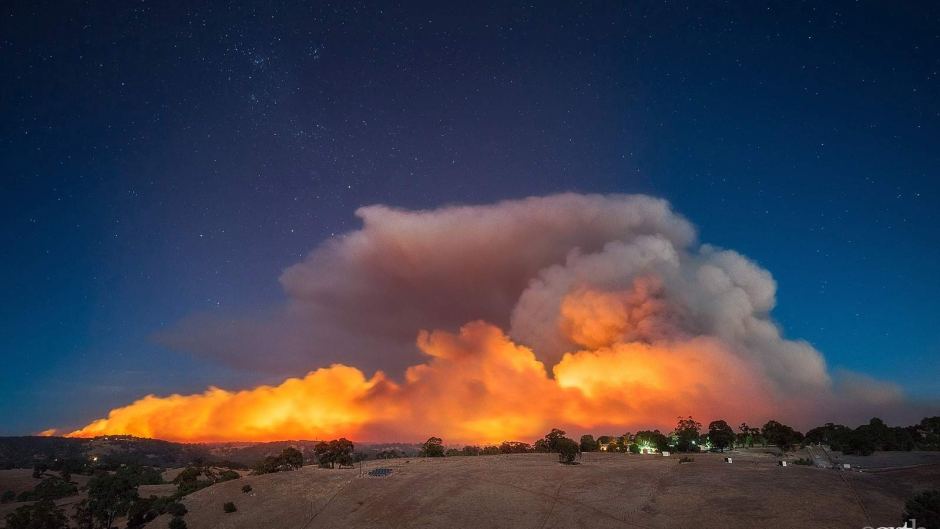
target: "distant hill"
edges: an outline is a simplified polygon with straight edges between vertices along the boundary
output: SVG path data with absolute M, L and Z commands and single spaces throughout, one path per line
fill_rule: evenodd
M 207 450 L 207 457 L 213 461 L 228 461 L 249 466 L 269 456 L 279 455 L 286 447 L 293 447 L 301 451 L 306 461 L 312 460 L 314 455 L 313 448 L 320 441 L 308 440 L 288 440 L 280 441 L 256 443 L 251 442 L 223 443 L 210 443 L 202 445 L 197 445 Z
M 0 468 L 29 468 L 37 463 L 57 459 L 89 459 L 96 458 L 99 463 L 108 465 L 137 464 L 164 467 L 183 466 L 196 459 L 207 459 L 211 456 L 207 447 L 193 444 L 186 444 L 127 436 L 105 436 L 88 439 L 56 437 L 24 436 L 20 437 L 0 437 Z
M 20 437 L 0 437 L 0 468 L 7 469 L 32 467 L 34 463 L 48 459 L 58 458 L 67 459 L 84 457 L 87 452 L 90 440 L 54 437 L 22 436 Z
M 250 442 L 207 443 L 203 444 L 181 443 L 129 436 L 102 436 L 89 439 L 57 437 L 22 436 L 18 437 L 0 437 L 0 468 L 32 468 L 36 463 L 58 459 L 97 459 L 98 464 L 107 465 L 136 464 L 168 468 L 181 467 L 196 461 L 222 463 L 227 462 L 239 466 L 250 466 L 268 456 L 278 455 L 285 447 L 294 447 L 301 451 L 307 461 L 313 461 L 313 449 L 319 440 L 290 440 L 260 443 Z M 412 444 L 356 444 L 356 451 L 366 454 L 372 460 L 380 451 L 393 448 L 407 455 L 416 454 L 420 446 Z

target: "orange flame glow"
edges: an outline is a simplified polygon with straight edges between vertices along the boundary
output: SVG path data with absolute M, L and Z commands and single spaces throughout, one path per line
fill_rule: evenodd
M 641 328 L 651 313 L 664 310 L 647 291 L 656 285 L 640 280 L 626 293 L 575 291 L 564 300 L 557 329 L 586 349 L 566 354 L 550 373 L 530 349 L 512 342 L 498 327 L 482 322 L 467 323 L 457 335 L 441 331 L 421 332 L 416 343 L 429 360 L 409 368 L 399 385 L 379 371 L 369 378 L 357 368 L 336 364 L 278 384 L 234 392 L 212 387 L 202 394 L 161 397 L 149 395 L 68 435 L 78 437 L 111 434 L 127 434 L 181 441 L 318 439 L 342 436 L 365 440 L 419 440 L 434 434 L 452 442 L 485 443 L 537 437 L 555 425 L 578 430 L 601 427 L 622 429 L 669 425 L 677 415 L 747 417 L 767 414 L 773 399 L 761 371 L 727 349 L 719 340 L 707 337 L 635 341 L 635 335 L 656 335 L 655 331 Z

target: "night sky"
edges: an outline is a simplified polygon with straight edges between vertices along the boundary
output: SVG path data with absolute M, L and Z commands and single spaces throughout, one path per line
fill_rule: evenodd
M 5 2 L 0 21 L 0 203 L 3 219 L 0 277 L 0 434 L 33 433 L 51 426 L 76 426 L 147 393 L 195 392 L 209 385 L 237 388 L 278 379 L 225 367 L 160 345 L 154 335 L 196 312 L 254 310 L 283 300 L 278 275 L 324 240 L 358 227 L 354 209 L 374 202 L 415 209 L 561 192 L 646 193 L 665 198 L 700 229 L 700 240 L 742 252 L 773 273 L 779 284 L 776 318 L 789 337 L 806 339 L 826 355 L 829 364 L 898 382 L 914 399 L 940 398 L 940 84 L 940 5 L 926 2 L 744 3 L 513 4 L 461 7 L 265 2 L 136 2 Z

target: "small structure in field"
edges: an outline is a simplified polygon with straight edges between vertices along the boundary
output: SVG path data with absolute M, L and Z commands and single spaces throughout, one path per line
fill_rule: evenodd
M 731 464 L 732 462 L 732 458 L 730 457 L 725 457 L 724 460 L 724 462 Z
M 668 457 L 670 456 L 670 452 L 666 451 L 663 451 L 662 454 L 663 457 Z
M 786 461 L 780 460 L 782 461 L 778 461 L 778 465 L 782 467 L 786 467 L 787 465 L 787 461 Z

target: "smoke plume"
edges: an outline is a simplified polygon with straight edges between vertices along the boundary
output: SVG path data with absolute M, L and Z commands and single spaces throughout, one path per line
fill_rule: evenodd
M 212 387 L 200 395 L 147 396 L 71 434 L 79 436 L 119 433 L 191 441 L 347 437 L 366 440 L 414 440 L 434 434 L 451 441 L 483 442 L 534 438 L 555 425 L 578 431 L 602 428 L 614 431 L 673 424 L 677 415 L 759 421 L 773 417 L 800 422 L 833 415 L 857 406 L 871 412 L 897 409 L 905 400 L 898 387 L 852 373 L 840 373 L 835 383 L 821 354 L 806 342 L 786 339 L 769 315 L 775 304 L 776 285 L 770 273 L 737 252 L 698 243 L 694 227 L 662 200 L 645 196 L 560 194 L 479 206 L 454 206 L 417 212 L 375 205 L 357 210 L 363 228 L 322 244 L 303 261 L 286 269 L 280 279 L 288 301 L 270 312 L 228 319 L 196 314 L 159 338 L 166 344 L 242 368 L 287 374 L 326 366 L 276 385 L 233 392 Z

